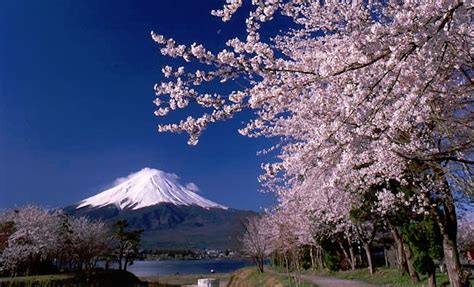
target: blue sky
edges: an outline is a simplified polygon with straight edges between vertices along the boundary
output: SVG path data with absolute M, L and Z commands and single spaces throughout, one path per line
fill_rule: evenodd
M 161 67 L 167 63 L 150 37 L 151 30 L 163 33 L 185 43 L 199 42 L 214 50 L 221 48 L 227 39 L 243 32 L 243 12 L 228 24 L 210 15 L 210 9 L 220 8 L 224 1 L 207 1 L 181 0 L 179 6 L 172 5 L 176 1 L 72 0 L 52 0 L 42 1 L 0 0 L 0 209 L 34 203 L 53 207 L 68 205 L 100 191 L 116 179 L 145 167 L 152 167 L 179 174 L 184 182 L 195 182 L 205 197 L 232 207 L 257 210 L 262 206 L 269 206 L 272 200 L 270 195 L 259 193 L 257 177 L 260 172 L 260 162 L 265 159 L 256 156 L 257 151 L 269 144 L 263 139 L 249 139 L 241 136 L 235 131 L 249 115 L 243 115 L 229 122 L 217 124 L 209 128 L 195 148 L 186 144 L 186 135 L 160 134 L 156 131 L 160 120 L 153 115 L 153 85 L 161 79 Z

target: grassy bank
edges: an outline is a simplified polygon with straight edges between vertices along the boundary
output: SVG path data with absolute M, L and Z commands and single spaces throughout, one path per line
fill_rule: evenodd
M 8 277 L 0 277 L 0 286 L 10 286 L 14 287 L 19 286 L 34 286 L 43 287 L 58 286 L 68 284 L 73 284 L 74 281 L 76 281 L 76 276 L 73 274 L 57 274 L 53 275 L 48 275 L 28 276 L 16 277 L 12 278 Z
M 402 276 L 397 268 L 378 268 L 375 273 L 371 275 L 366 268 L 362 269 L 357 269 L 354 271 L 332 271 L 324 270 L 313 272 L 307 274 L 313 274 L 321 276 L 333 277 L 343 279 L 357 280 L 380 286 L 381 285 L 397 287 L 407 286 L 408 287 L 417 287 L 426 286 L 428 279 L 426 275 L 420 275 L 421 282 L 414 284 L 408 275 Z M 447 274 L 441 273 L 436 274 L 437 286 L 449 286 L 449 280 Z
M 254 267 L 250 267 L 236 270 L 230 278 L 229 287 L 261 287 L 259 286 L 268 287 L 283 287 L 296 286 L 294 279 L 284 275 L 272 273 L 267 272 L 261 273 Z M 301 287 L 305 287 L 316 286 L 309 283 L 301 282 L 299 286 Z
M 135 276 L 131 273 L 123 271 L 111 270 L 107 271 L 103 270 L 93 270 L 90 274 L 80 273 L 61 274 L 15 277 L 11 278 L 7 277 L 0 278 L 0 287 L 61 287 L 65 286 L 78 287 L 88 286 L 105 287 L 119 286 L 130 287 L 144 287 L 148 285 L 142 282 Z
M 254 267 L 246 267 L 238 270 L 232 273 L 199 274 L 186 274 L 163 276 L 142 277 L 141 280 L 148 283 L 150 287 L 160 287 L 164 286 L 169 287 L 196 284 L 199 278 L 218 278 L 220 282 L 220 286 L 237 287 L 285 287 L 296 286 L 294 279 L 282 274 L 278 274 L 267 272 L 261 273 Z M 300 287 L 305 287 L 316 286 L 308 283 L 301 282 Z

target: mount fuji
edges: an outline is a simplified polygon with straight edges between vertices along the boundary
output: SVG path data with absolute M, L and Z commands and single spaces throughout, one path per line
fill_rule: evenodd
M 238 239 L 243 232 L 242 221 L 256 213 L 252 211 L 246 211 L 230 208 L 207 199 L 197 193 L 198 189 L 196 185 L 191 183 L 185 185 L 181 184 L 177 175 L 150 168 L 146 168 L 125 177 L 117 179 L 111 187 L 95 195 L 80 201 L 63 209 L 72 216 L 87 216 L 91 218 L 100 219 L 112 223 L 120 219 L 127 219 L 131 228 L 143 228 L 142 245 L 143 249 L 175 248 L 198 249 L 210 248 L 221 249 L 237 249 L 240 244 Z
M 177 175 L 150 168 L 145 168 L 124 178 L 117 179 L 115 186 L 105 191 L 81 201 L 76 208 L 89 207 L 102 207 L 110 205 L 114 205 L 121 210 L 127 209 L 136 210 L 145 207 L 163 203 L 168 203 L 181 206 L 196 206 L 208 209 L 215 208 L 228 209 L 224 206 L 213 202 L 202 197 L 196 193 L 196 187 L 193 183 L 183 187 L 179 182 L 179 178 Z

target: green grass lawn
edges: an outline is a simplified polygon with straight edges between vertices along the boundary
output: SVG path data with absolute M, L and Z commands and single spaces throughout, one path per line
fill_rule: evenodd
M 76 279 L 76 275 L 72 274 L 56 274 L 52 275 L 44 275 L 30 276 L 12 277 L 14 278 L 6 277 L 0 277 L 0 286 L 10 286 L 8 287 L 25 286 L 25 287 L 34 286 L 43 287 L 58 286 L 66 284 L 73 284 Z
M 29 281 L 31 282 L 35 282 L 56 281 L 62 281 L 74 278 L 76 276 L 72 274 L 56 274 L 54 275 L 42 275 L 32 276 L 12 277 L 14 278 L 6 277 L 0 277 L 0 281 L 1 283 L 8 282 L 16 282 L 20 281 L 25 282 Z
M 68 286 L 73 286 L 77 287 L 94 285 L 95 286 L 141 286 L 147 286 L 148 284 L 140 282 L 139 279 L 132 274 L 128 272 L 113 270 L 109 270 L 109 271 L 97 269 L 88 274 L 84 273 L 70 273 L 45 275 L 25 276 L 9 278 L 11 277 L 0 277 L 0 286 L 17 287 L 45 287 Z
M 197 283 L 198 279 L 205 278 L 217 278 L 226 284 L 230 281 L 233 281 L 230 286 L 242 286 L 238 284 L 247 284 L 244 286 L 253 286 L 257 287 L 266 286 L 271 286 L 292 287 L 296 286 L 294 279 L 282 274 L 276 274 L 267 272 L 261 273 L 254 267 L 246 267 L 238 270 L 232 273 L 199 274 L 186 274 L 162 276 L 142 277 L 141 280 L 149 283 L 151 287 L 160 286 L 176 286 L 193 284 Z M 298 286 L 305 287 L 314 287 L 315 285 L 303 282 Z
M 292 287 L 297 286 L 296 283 L 295 278 L 283 274 L 279 274 L 267 272 L 260 273 L 255 267 L 249 267 L 240 269 L 232 274 L 239 279 L 239 282 L 244 282 L 252 286 L 271 286 Z M 299 287 L 315 287 L 316 285 L 300 281 Z M 233 286 L 231 281 L 231 286 Z
M 414 284 L 408 275 L 402 276 L 398 269 L 392 268 L 377 268 L 377 269 L 374 275 L 369 274 L 368 270 L 364 268 L 365 269 L 357 269 L 354 271 L 331 271 L 325 270 L 315 271 L 314 274 L 322 276 L 326 276 L 344 279 L 358 280 L 377 285 L 383 285 L 396 287 L 400 286 L 415 287 L 427 286 L 427 275 L 420 275 L 421 282 Z M 436 275 L 437 285 L 440 286 L 449 286 L 449 280 L 447 274 L 443 273 L 439 273 Z

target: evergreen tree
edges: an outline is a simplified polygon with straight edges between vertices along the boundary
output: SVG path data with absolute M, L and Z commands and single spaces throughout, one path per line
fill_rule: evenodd
M 140 242 L 141 235 L 144 230 L 143 229 L 139 229 L 128 231 L 126 230 L 129 225 L 127 219 L 123 219 L 117 221 L 114 225 L 115 229 L 114 233 L 115 237 L 118 241 L 117 252 L 117 258 L 119 265 L 119 270 L 126 270 L 128 264 L 133 263 L 133 258 L 137 255 Z
M 435 278 L 436 267 L 433 260 L 441 259 L 443 255 L 442 242 L 442 238 L 438 226 L 430 218 L 426 217 L 419 222 L 407 224 L 403 227 L 403 232 L 409 242 L 409 246 L 412 252 L 414 268 L 421 274 L 428 274 L 429 278 L 429 286 L 436 286 L 436 276 Z

